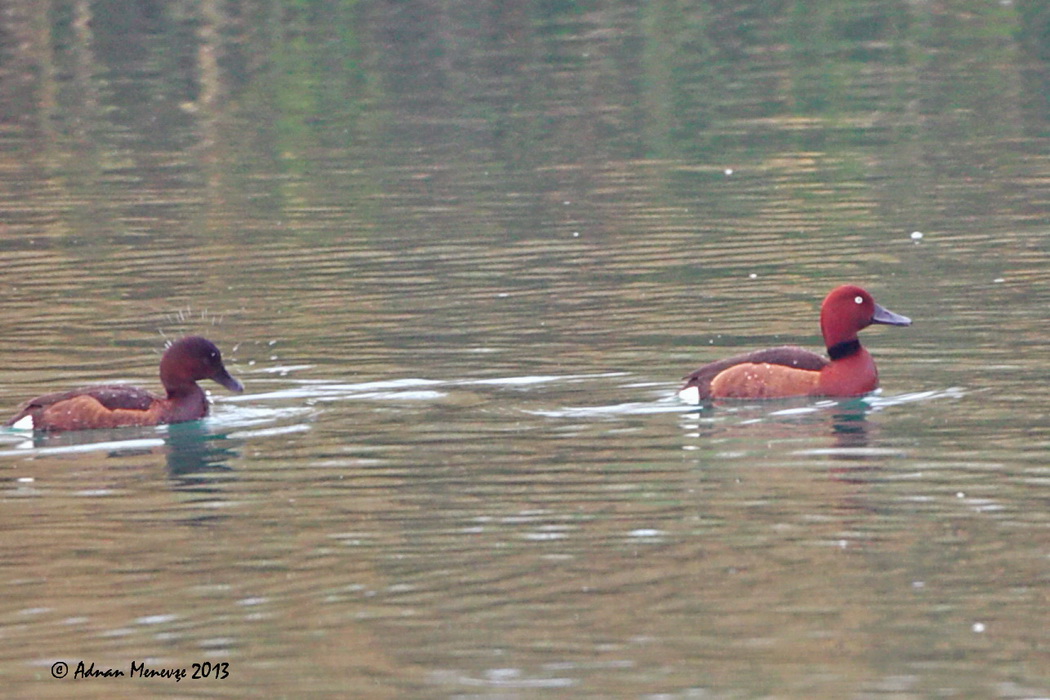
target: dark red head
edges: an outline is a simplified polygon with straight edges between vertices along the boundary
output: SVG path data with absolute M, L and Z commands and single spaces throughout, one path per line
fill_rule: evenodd
M 821 327 L 826 346 L 831 348 L 841 343 L 856 340 L 859 331 L 874 323 L 905 326 L 911 324 L 911 319 L 888 310 L 876 303 L 869 293 L 857 285 L 843 285 L 831 291 L 823 302 L 821 310 Z
M 200 336 L 187 336 L 171 344 L 163 355 L 160 365 L 160 377 L 170 397 L 189 388 L 198 380 L 210 379 L 235 392 L 243 392 L 243 385 L 228 373 L 223 363 L 220 351 L 214 343 Z

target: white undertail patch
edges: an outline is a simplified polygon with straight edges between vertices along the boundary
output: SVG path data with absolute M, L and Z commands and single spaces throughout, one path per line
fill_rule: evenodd
M 687 386 L 678 392 L 679 398 L 686 403 L 692 405 L 699 405 L 701 402 L 699 388 L 696 386 Z
M 35 430 L 34 420 L 32 415 L 27 415 L 13 423 L 10 427 L 16 430 Z

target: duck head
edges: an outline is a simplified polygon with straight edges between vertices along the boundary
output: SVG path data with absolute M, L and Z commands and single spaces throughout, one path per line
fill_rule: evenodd
M 844 343 L 856 342 L 859 331 L 875 323 L 902 326 L 911 325 L 911 319 L 891 311 L 876 303 L 867 291 L 857 285 L 843 285 L 832 290 L 822 303 L 820 319 L 822 332 L 826 346 L 830 350 Z
M 229 374 L 223 363 L 220 351 L 215 344 L 201 336 L 187 336 L 171 344 L 165 352 L 160 363 L 160 374 L 161 380 L 170 398 L 191 389 L 198 380 L 210 379 L 239 394 L 244 388 L 242 383 Z

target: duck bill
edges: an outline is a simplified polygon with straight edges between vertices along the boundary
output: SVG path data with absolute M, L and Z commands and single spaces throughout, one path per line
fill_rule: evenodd
M 226 388 L 236 393 L 240 393 L 244 391 L 244 387 L 242 383 L 231 375 L 223 368 L 220 372 L 213 376 L 212 379 Z
M 875 312 L 873 318 L 873 323 L 901 326 L 911 325 L 912 322 L 910 318 L 893 312 L 875 303 Z

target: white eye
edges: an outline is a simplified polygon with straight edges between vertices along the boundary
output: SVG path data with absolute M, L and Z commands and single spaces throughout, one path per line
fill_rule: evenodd
M 854 300 L 856 304 L 861 305 L 859 304 L 863 304 L 864 299 L 860 296 L 856 296 Z

